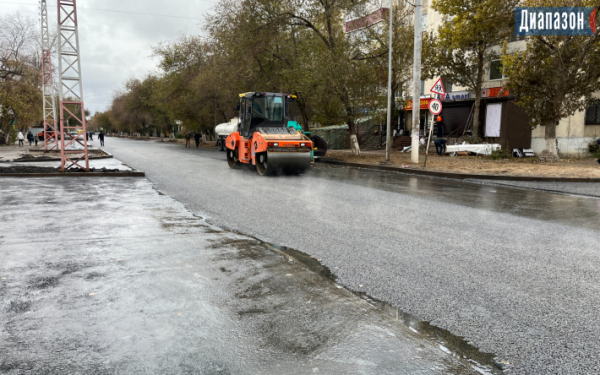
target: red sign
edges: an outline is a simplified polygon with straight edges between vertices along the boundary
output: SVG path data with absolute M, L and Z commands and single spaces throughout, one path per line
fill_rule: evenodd
M 504 88 L 505 87 L 496 87 L 492 88 L 482 89 L 482 97 L 495 97 L 508 96 L 509 94 L 509 90 L 506 90 L 502 95 L 501 93 Z
M 434 93 L 440 95 L 445 95 L 445 90 L 441 78 L 438 79 L 438 80 L 430 90 L 431 93 Z
M 442 111 L 442 102 L 437 99 L 432 99 L 429 104 L 429 110 L 433 115 L 437 115 L 441 113 Z
M 364 28 L 368 27 L 381 21 L 389 17 L 389 8 L 382 8 L 370 14 L 357 19 L 352 20 L 345 23 L 345 31 L 350 32 Z
M 421 98 L 420 101 L 420 109 L 428 109 L 429 107 L 429 102 L 433 99 L 431 98 Z M 409 101 L 406 101 L 404 106 L 404 110 L 411 111 L 413 108 L 413 104 L 412 100 L 407 100 Z

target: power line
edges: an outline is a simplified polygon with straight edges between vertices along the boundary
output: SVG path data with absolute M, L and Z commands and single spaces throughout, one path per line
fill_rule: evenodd
M 107 12 L 116 13 L 130 14 L 139 15 L 151 16 L 171 18 L 182 19 L 194 20 L 198 21 L 202 21 L 202 19 L 198 18 L 187 17 L 179 16 L 165 15 L 149 13 L 135 12 L 121 11 L 104 9 L 96 8 L 92 8 L 78 7 L 77 10 L 91 10 Z M 25 3 L 6 1 L 0 1 L 0 3 L 7 4 L 28 5 L 33 6 L 37 6 L 40 4 L 29 3 Z M 54 7 L 56 6 L 48 5 Z M 207 0 L 204 1 L 208 2 Z

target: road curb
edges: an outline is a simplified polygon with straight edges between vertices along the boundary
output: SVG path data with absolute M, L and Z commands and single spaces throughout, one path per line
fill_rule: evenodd
M 26 178 L 55 177 L 78 177 L 82 178 L 91 177 L 145 177 L 145 172 L 141 171 L 135 171 L 133 172 L 93 172 L 85 173 L 87 172 L 53 173 L 10 173 L 4 174 L 0 173 L 0 178 L 4 177 L 21 178 Z
M 600 183 L 600 178 L 577 178 L 555 177 L 530 176 L 492 175 L 470 174 L 419 170 L 410 168 L 402 168 L 387 166 L 373 165 L 353 163 L 338 161 L 324 159 L 320 158 L 318 162 L 329 164 L 371 170 L 395 172 L 414 175 L 419 175 L 435 177 L 441 177 L 462 180 L 470 179 L 491 180 L 519 181 L 540 182 L 575 182 Z

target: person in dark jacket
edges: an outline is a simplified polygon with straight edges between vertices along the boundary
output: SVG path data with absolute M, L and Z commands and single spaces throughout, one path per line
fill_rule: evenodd
M 200 138 L 201 140 L 202 136 L 198 131 L 196 131 L 194 137 L 196 145 L 197 149 L 198 148 L 200 143 Z
M 437 118 L 436 120 L 437 126 L 437 138 L 441 138 L 443 137 L 444 125 L 442 114 L 440 113 Z
M 27 135 L 27 139 L 28 141 L 30 146 L 32 146 L 33 140 L 34 142 L 34 137 L 32 133 L 31 132 L 30 130 Z
M 103 131 L 100 131 L 99 135 L 98 136 L 100 143 L 101 147 L 105 146 L 104 145 L 104 139 L 105 135 L 104 135 Z

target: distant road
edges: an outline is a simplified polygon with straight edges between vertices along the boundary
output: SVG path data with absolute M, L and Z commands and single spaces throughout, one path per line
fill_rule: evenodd
M 317 168 L 302 176 L 262 177 L 250 169 L 229 170 L 223 152 L 154 142 L 107 138 L 106 149 L 127 164 L 144 171 L 158 190 L 173 197 L 217 225 L 253 235 L 271 243 L 290 247 L 317 257 L 336 274 L 341 284 L 383 300 L 468 340 L 485 352 L 492 352 L 515 366 L 513 374 L 572 374 L 600 372 L 600 315 L 598 311 L 600 304 L 600 200 L 464 182 L 342 168 Z

